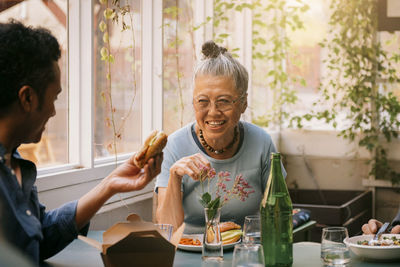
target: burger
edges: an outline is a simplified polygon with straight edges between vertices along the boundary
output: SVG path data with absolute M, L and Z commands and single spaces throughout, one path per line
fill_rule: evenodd
M 242 233 L 241 226 L 233 222 L 229 221 L 228 222 L 224 222 L 220 223 L 220 229 L 222 241 L 223 245 L 230 244 L 239 241 L 240 237 L 241 239 Z
M 134 158 L 134 162 L 137 167 L 141 168 L 145 167 L 144 166 L 150 158 L 155 157 L 156 155 L 161 153 L 167 142 L 167 140 L 168 136 L 162 131 L 160 131 L 154 130 L 147 138 L 144 143 L 140 150 L 137 153 Z

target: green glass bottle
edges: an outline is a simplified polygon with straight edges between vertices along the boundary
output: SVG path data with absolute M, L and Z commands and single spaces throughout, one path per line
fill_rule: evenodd
M 281 157 L 280 153 L 271 153 L 271 169 L 266 189 L 260 206 L 261 226 L 261 241 L 264 250 L 265 266 L 272 267 L 288 267 L 292 266 L 293 260 L 293 233 L 292 210 L 292 204 L 285 180 L 282 173 L 281 161 Z

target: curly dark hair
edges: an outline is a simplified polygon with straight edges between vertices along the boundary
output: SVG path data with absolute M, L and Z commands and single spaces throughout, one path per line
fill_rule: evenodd
M 0 116 L 8 110 L 9 106 L 17 100 L 20 88 L 26 85 L 31 86 L 37 93 L 39 97 L 39 104 L 42 105 L 45 92 L 49 84 L 54 81 L 55 75 L 53 68 L 53 62 L 57 62 L 61 55 L 60 45 L 57 40 L 47 29 L 27 27 L 15 20 L 11 20 L 7 23 L 0 23 Z

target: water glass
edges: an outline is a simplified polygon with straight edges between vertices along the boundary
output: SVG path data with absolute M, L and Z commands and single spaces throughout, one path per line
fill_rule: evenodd
M 261 229 L 260 222 L 260 216 L 258 215 L 249 215 L 251 216 L 246 216 L 245 219 L 243 227 L 243 238 L 242 242 L 246 244 L 260 244 L 261 242 L 260 227 Z
M 244 244 L 243 243 L 235 245 L 233 254 L 232 267 L 265 267 L 264 260 L 263 248 L 261 244 Z
M 172 234 L 173 226 L 170 224 L 155 224 L 159 229 L 159 231 L 164 237 L 166 239 L 169 241 L 170 241 Z
M 321 257 L 324 262 L 324 264 L 329 265 L 344 265 L 350 262 L 350 255 L 349 248 L 344 243 L 344 239 L 348 237 L 348 230 L 344 227 L 327 227 L 322 229 L 321 248 Z

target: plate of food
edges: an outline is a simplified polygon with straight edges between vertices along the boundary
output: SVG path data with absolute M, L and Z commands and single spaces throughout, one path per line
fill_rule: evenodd
M 225 222 L 220 224 L 220 228 L 222 241 L 224 250 L 231 249 L 237 244 L 239 243 L 242 235 L 241 227 L 233 222 Z M 202 251 L 203 234 L 184 234 L 181 239 L 177 247 L 182 250 L 200 252 Z
M 350 249 L 353 253 L 360 257 L 372 260 L 379 260 L 390 261 L 400 259 L 400 234 L 383 234 L 380 239 L 380 240 L 371 245 L 367 244 L 369 240 L 373 239 L 374 235 L 364 235 L 356 236 L 349 238 L 345 238 L 344 242 Z

